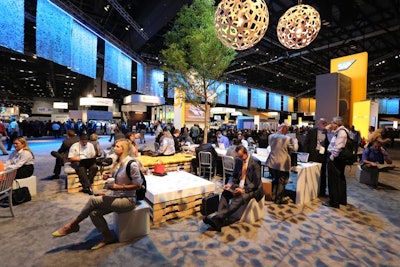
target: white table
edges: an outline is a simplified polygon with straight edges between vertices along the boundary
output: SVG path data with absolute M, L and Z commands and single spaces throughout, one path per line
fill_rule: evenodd
M 298 163 L 298 166 L 293 167 L 295 173 L 291 172 L 290 181 L 295 183 L 296 191 L 296 199 L 295 203 L 301 205 L 311 201 L 316 198 L 317 198 L 319 189 L 320 179 L 321 163 L 311 162 L 306 163 Z
M 166 222 L 167 220 L 189 216 L 199 211 L 203 197 L 215 191 L 215 184 L 207 180 L 184 171 L 174 172 L 168 172 L 166 176 L 162 176 L 146 175 L 147 186 L 147 190 L 145 197 L 151 208 L 151 213 L 154 225 L 156 226 Z

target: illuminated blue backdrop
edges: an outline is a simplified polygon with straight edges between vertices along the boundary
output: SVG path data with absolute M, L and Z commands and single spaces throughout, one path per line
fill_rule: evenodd
M 249 88 L 238 85 L 233 84 L 229 84 L 229 90 L 228 103 L 229 105 L 233 105 L 247 107 L 248 105 L 248 89 Z
M 130 58 L 125 55 L 117 48 L 113 45 L 106 41 L 105 44 L 104 70 L 104 80 L 113 83 L 122 88 L 129 90 L 131 90 L 132 61 Z M 139 72 L 139 65 L 138 70 Z
M 272 110 L 282 111 L 281 110 L 281 95 L 279 94 L 273 93 L 269 93 L 269 103 L 268 108 Z
M 13 50 L 23 53 L 24 51 L 24 0 L 0 0 L 0 12 L 1 16 L 0 21 L 0 45 Z
M 266 109 L 266 104 L 267 92 L 265 91 L 260 90 L 256 89 L 251 89 L 251 98 L 250 107 L 255 108 Z

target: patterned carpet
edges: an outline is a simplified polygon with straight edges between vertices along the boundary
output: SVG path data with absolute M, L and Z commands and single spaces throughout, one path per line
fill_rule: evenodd
M 82 223 L 80 232 L 61 238 L 53 238 L 50 233 L 57 229 L 77 214 L 90 196 L 81 193 L 69 194 L 63 191 L 64 184 L 63 180 L 49 180 L 54 162 L 49 152 L 59 147 L 59 143 L 52 140 L 29 141 L 36 157 L 35 175 L 37 176 L 39 195 L 30 202 L 15 207 L 16 218 L 11 218 L 8 209 L 0 209 L 0 237 L 3 243 L 0 258 L 1 266 L 197 266 L 309 266 L 400 266 L 400 183 L 399 168 L 385 173 L 381 173 L 379 189 L 373 189 L 354 180 L 356 166 L 346 169 L 348 186 L 348 205 L 337 209 L 328 208 L 320 204 L 327 199 L 317 199 L 303 206 L 290 205 L 278 205 L 267 201 L 264 207 L 264 219 L 256 224 L 239 223 L 223 228 L 221 233 L 210 231 L 203 222 L 200 214 L 183 219 L 169 222 L 165 226 L 151 229 L 150 235 L 128 242 L 109 245 L 97 251 L 91 251 L 89 248 L 101 240 L 101 235 L 94 228 L 89 218 Z M 389 150 L 396 163 L 400 167 L 400 148 Z M 101 138 L 102 147 L 110 146 L 107 138 Z M 107 215 L 107 220 L 111 221 L 111 217 Z

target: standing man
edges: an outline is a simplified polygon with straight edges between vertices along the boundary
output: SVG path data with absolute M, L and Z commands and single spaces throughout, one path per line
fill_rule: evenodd
M 68 155 L 68 159 L 72 162 L 70 167 L 74 168 L 78 176 L 83 189 L 82 192 L 86 193 L 93 196 L 93 192 L 91 188 L 91 185 L 93 182 L 98 169 L 95 160 L 89 164 L 81 162 L 84 158 L 85 159 L 95 158 L 96 154 L 94 147 L 88 140 L 88 135 L 84 134 L 80 136 L 80 141 L 73 144 L 70 148 Z
M 5 137 L 5 140 L 9 139 L 8 138 L 6 127 L 4 126 L 3 121 L 0 120 L 0 138 Z M 2 155 L 8 155 L 8 153 L 5 147 L 4 146 L 2 138 L 0 141 L 0 149 L 1 149 L 3 153 Z
M 147 128 L 145 124 L 144 124 L 142 120 L 139 124 L 138 129 L 139 127 L 140 137 L 140 144 L 142 144 L 146 143 L 145 139 L 146 129 Z
M 222 192 L 217 215 L 211 217 L 207 216 L 203 219 L 204 223 L 208 224 L 218 231 L 221 231 L 221 227 L 227 225 L 234 223 L 240 219 L 247 205 L 252 198 L 256 198 L 258 202 L 264 197 L 264 193 L 261 178 L 261 162 L 250 155 L 245 147 L 240 145 L 236 148 L 237 156 L 235 160 L 235 165 L 233 173 L 228 182 L 224 187 L 224 191 Z
M 12 145 L 14 141 L 19 135 L 19 126 L 15 119 L 16 118 L 11 118 L 11 120 L 8 127 L 8 137 L 9 135 L 8 141 L 8 145 L 7 150 L 11 150 L 12 146 Z
M 332 119 L 331 126 L 333 136 L 328 147 L 328 155 L 327 168 L 328 180 L 329 196 L 330 200 L 322 204 L 329 207 L 339 208 L 340 204 L 347 205 L 346 181 L 344 172 L 346 164 L 344 160 L 339 157 L 339 153 L 343 150 L 346 144 L 347 140 L 348 130 L 343 126 L 344 122 L 342 117 L 337 116 Z
M 326 184 L 327 186 L 326 177 L 326 168 L 327 154 L 327 150 L 329 143 L 327 132 L 325 128 L 327 125 L 327 120 L 324 118 L 320 118 L 316 126 L 308 131 L 304 143 L 303 148 L 305 152 L 309 153 L 309 161 L 318 162 L 322 164 L 321 169 L 319 193 L 319 196 L 322 197 L 326 196 Z
M 271 151 L 266 163 L 267 168 L 268 167 L 273 180 L 272 183 L 272 192 L 273 198 L 275 203 L 280 204 L 287 204 L 288 202 L 284 200 L 285 194 L 285 187 L 288 182 L 289 178 L 289 173 L 291 169 L 291 161 L 290 152 L 298 150 L 298 142 L 297 138 L 292 138 L 285 135 L 288 133 L 289 127 L 284 123 L 278 126 L 278 130 L 276 133 L 269 135 L 268 142 L 271 148 Z

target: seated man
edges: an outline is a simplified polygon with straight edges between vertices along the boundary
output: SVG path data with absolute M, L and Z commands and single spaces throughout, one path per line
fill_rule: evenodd
M 222 135 L 221 131 L 217 131 L 216 135 L 217 137 L 218 145 L 220 148 L 220 144 L 223 144 L 224 149 L 228 149 L 228 148 L 230 144 L 229 140 L 226 136 Z
M 235 165 L 233 173 L 228 182 L 225 186 L 221 196 L 217 215 L 211 217 L 207 216 L 203 219 L 204 223 L 208 224 L 218 231 L 221 231 L 221 227 L 239 221 L 247 205 L 252 198 L 256 198 L 258 202 L 264 197 L 264 193 L 261 178 L 261 163 L 258 159 L 251 156 L 243 145 L 239 145 L 236 149 L 237 157 L 235 160 Z
M 62 143 L 58 151 L 52 151 L 50 154 L 56 158 L 56 162 L 54 168 L 54 174 L 51 179 L 59 179 L 59 176 L 61 172 L 61 167 L 65 165 L 64 164 L 67 159 L 68 153 L 70 148 L 74 143 L 79 142 L 79 137 L 76 136 L 75 131 L 76 130 L 70 129 L 67 132 L 66 138 Z
M 378 181 L 379 171 L 386 170 L 389 168 L 380 168 L 379 164 L 384 164 L 385 162 L 388 164 L 392 164 L 392 160 L 388 154 L 382 146 L 382 142 L 375 140 L 372 145 L 366 148 L 363 152 L 361 162 L 360 160 L 361 167 L 364 171 L 369 172 L 372 178 L 373 182 L 370 186 L 378 187 Z M 390 168 L 393 168 L 393 166 L 386 166 Z
M 96 163 L 95 156 L 96 158 L 96 153 L 93 145 L 88 140 L 88 135 L 84 134 L 80 136 L 80 141 L 72 145 L 69 151 L 68 158 L 71 162 L 71 167 L 75 169 L 83 188 L 82 192 L 86 193 L 93 196 L 93 192 L 91 188 L 91 185 L 98 170 Z M 94 159 L 87 161 L 85 159 Z
M 199 136 L 198 138 L 199 146 L 195 148 L 195 152 L 196 158 L 193 158 L 191 163 L 191 167 L 194 173 L 197 175 L 197 169 L 199 166 L 199 154 L 201 151 L 204 152 L 211 152 L 212 159 L 213 163 L 216 163 L 217 161 L 218 155 L 214 147 L 209 143 L 204 143 L 204 140 L 202 136 Z M 214 166 L 212 166 L 212 169 L 214 169 Z M 208 174 L 209 173 L 204 174 L 207 176 Z

